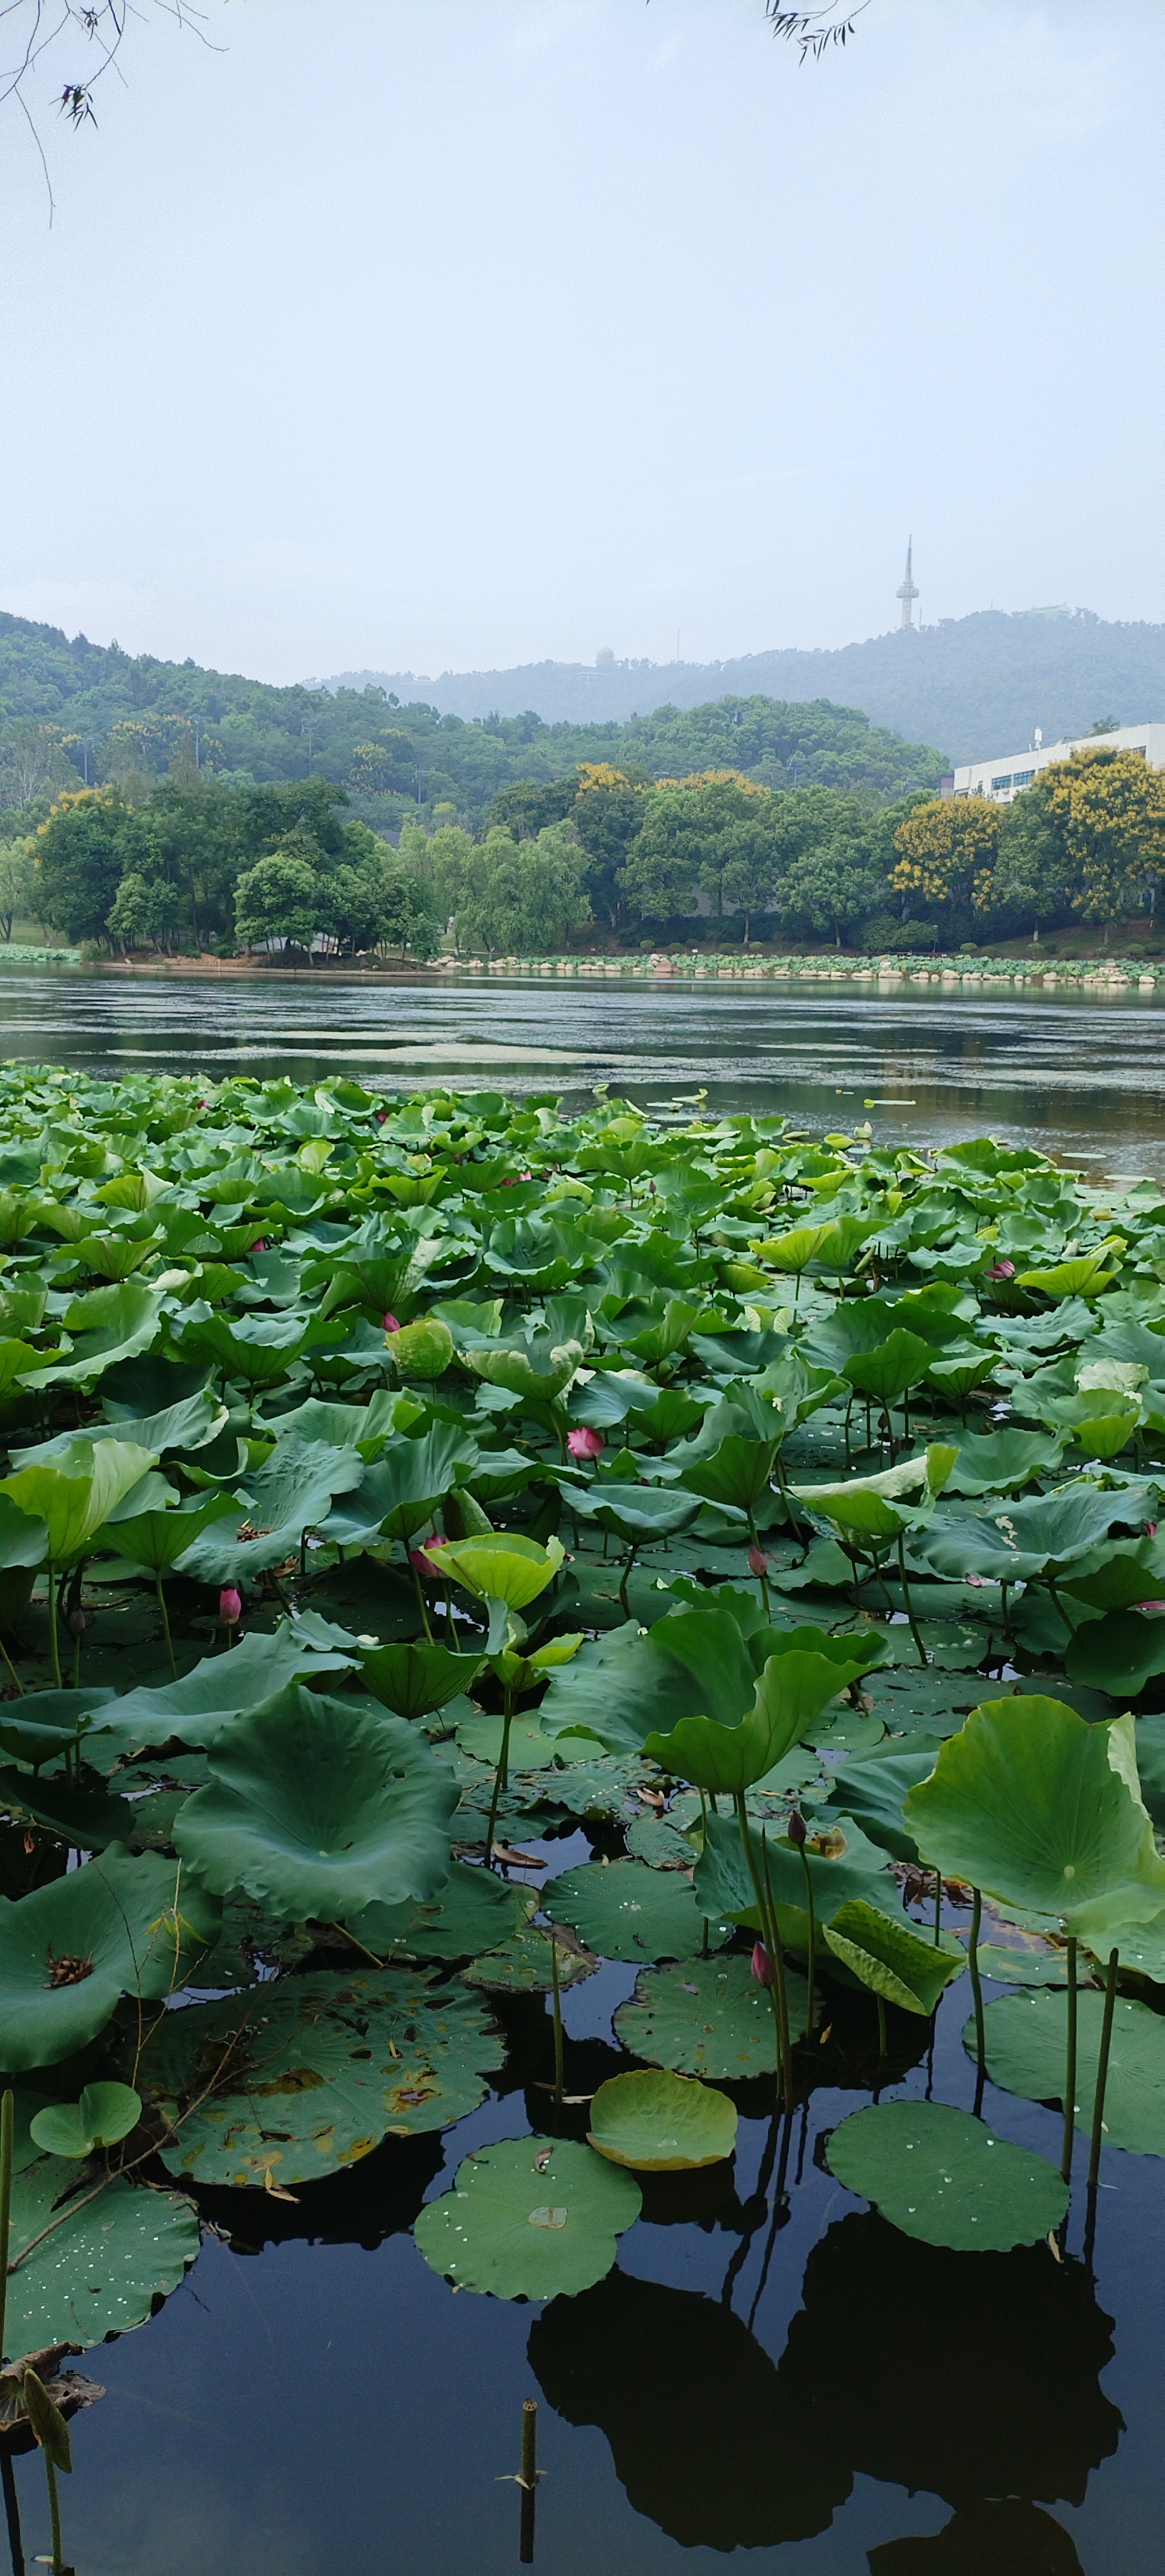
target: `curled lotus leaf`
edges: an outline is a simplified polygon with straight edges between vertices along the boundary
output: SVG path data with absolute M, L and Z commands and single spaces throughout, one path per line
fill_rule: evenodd
M 729 2098 L 701 2081 L 666 2070 L 644 2069 L 613 2076 L 598 2088 L 591 2107 L 590 2144 L 609 2161 L 638 2171 L 671 2172 L 691 2170 L 722 2161 L 734 2151 L 738 2113 Z
M 221 1896 L 242 1890 L 282 1921 L 354 1919 L 367 1905 L 433 1898 L 449 1876 L 449 1824 L 458 1792 L 415 1729 L 400 1719 L 354 1702 L 329 1699 L 293 1683 L 273 1700 L 237 1719 L 210 1752 L 212 1780 L 188 1799 L 174 1823 L 175 1844 L 198 1880 Z

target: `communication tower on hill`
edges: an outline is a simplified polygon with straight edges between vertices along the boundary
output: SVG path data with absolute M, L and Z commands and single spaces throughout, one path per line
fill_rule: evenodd
M 898 587 L 896 595 L 901 603 L 900 625 L 903 630 L 912 627 L 912 605 L 919 593 L 912 576 L 912 536 L 908 541 L 905 577 L 903 583 Z

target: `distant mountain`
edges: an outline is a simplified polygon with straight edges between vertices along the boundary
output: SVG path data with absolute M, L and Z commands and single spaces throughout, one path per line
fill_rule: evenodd
M 445 673 L 436 679 L 410 673 L 346 672 L 316 686 L 360 690 L 368 684 L 467 718 L 534 714 L 546 723 L 619 722 L 669 705 L 686 709 L 728 696 L 827 701 L 863 711 L 874 723 L 942 749 L 952 763 L 1024 748 L 1039 725 L 1047 742 L 1082 731 L 1103 715 L 1129 723 L 1165 718 L 1165 625 L 1103 621 L 1088 610 L 1051 609 L 1012 613 L 984 611 L 917 630 L 897 630 L 835 650 L 774 650 L 709 664 L 603 660 L 593 666 L 549 661 L 504 671 Z

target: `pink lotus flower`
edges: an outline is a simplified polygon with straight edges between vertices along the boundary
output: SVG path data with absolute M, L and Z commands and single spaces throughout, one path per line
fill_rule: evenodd
M 748 1557 L 749 1572 L 756 1577 L 762 1577 L 767 1573 L 769 1560 L 756 1543 L 749 1546 Z
M 1000 1260 L 985 1271 L 984 1276 L 989 1279 L 1012 1279 L 1015 1275 L 1015 1265 L 1005 1258 Z
M 1146 1614 L 1159 1614 L 1165 1611 L 1165 1600 L 1151 1599 L 1140 1602 L 1136 1606 L 1139 1612 Z
M 395 1333 L 401 1329 L 398 1319 L 390 1312 L 386 1312 L 382 1318 L 383 1328 L 386 1333 Z
M 219 1618 L 222 1623 L 232 1627 L 240 1620 L 242 1606 L 240 1594 L 234 1586 L 227 1586 L 220 1591 L 219 1606 Z
M 417 1574 L 433 1580 L 439 1570 L 433 1561 L 435 1556 L 450 1543 L 444 1538 L 435 1534 L 424 1541 L 419 1549 L 408 1549 L 409 1563 Z
M 754 1946 L 751 1959 L 751 1973 L 754 1980 L 763 1987 L 770 1988 L 775 1984 L 775 1970 L 766 1948 L 759 1940 Z
M 605 1445 L 601 1435 L 591 1428 L 580 1426 L 568 1432 L 566 1444 L 569 1454 L 576 1459 L 595 1459 L 602 1453 Z

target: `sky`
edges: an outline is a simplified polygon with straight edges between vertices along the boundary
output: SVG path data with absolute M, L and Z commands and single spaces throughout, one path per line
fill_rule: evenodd
M 1062 601 L 1114 618 L 1165 618 L 1165 516 L 1159 507 L 1165 14 L 1156 0 L 869 0 L 845 49 L 805 64 L 767 29 L 762 0 L 210 0 L 184 30 L 161 0 L 137 0 L 117 69 L 100 83 L 97 126 L 72 133 L 50 102 L 91 60 L 79 36 L 60 40 L 30 97 L 56 200 L 52 220 L 34 135 L 13 102 L 0 109 L 0 327 L 3 339 L 0 607 L 125 647 L 283 682 L 364 667 L 427 674 L 597 654 L 700 661 L 781 646 L 835 646 L 888 628 L 911 533 L 922 620 Z

